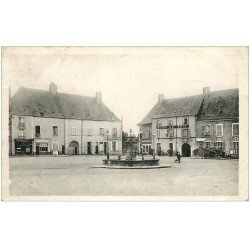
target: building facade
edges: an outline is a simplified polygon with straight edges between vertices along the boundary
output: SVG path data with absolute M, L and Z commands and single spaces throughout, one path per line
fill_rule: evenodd
M 49 91 L 38 90 L 23 88 L 19 89 L 15 95 L 11 99 L 10 104 L 9 131 L 10 155 L 19 154 L 34 154 L 38 155 L 47 154 L 69 154 L 73 155 L 86 154 L 119 154 L 122 149 L 122 122 L 102 103 L 101 93 L 97 92 L 96 97 L 88 97 L 57 92 L 57 86 L 52 83 Z
M 149 145 L 156 154 L 167 154 L 171 151 L 175 152 L 179 151 L 181 155 L 187 157 L 192 156 L 193 149 L 202 148 L 213 148 L 222 149 L 226 155 L 239 155 L 239 96 L 238 89 L 234 89 L 210 92 L 210 88 L 205 87 L 202 95 L 185 97 L 165 100 L 163 94 L 159 95 L 158 102 L 143 120 L 139 123 L 140 137 L 140 145 L 142 151 L 144 145 Z M 144 139 L 148 134 L 147 130 L 151 130 L 151 140 Z

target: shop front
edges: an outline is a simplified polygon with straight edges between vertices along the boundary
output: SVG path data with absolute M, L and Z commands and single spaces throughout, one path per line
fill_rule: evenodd
M 15 154 L 20 155 L 31 155 L 32 153 L 32 147 L 33 139 L 27 139 L 19 138 L 14 140 L 15 142 Z

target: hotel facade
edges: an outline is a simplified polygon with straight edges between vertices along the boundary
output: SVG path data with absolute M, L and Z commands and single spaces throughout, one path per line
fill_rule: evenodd
M 122 122 L 103 104 L 101 93 L 97 92 L 95 97 L 88 97 L 57 92 L 57 86 L 51 83 L 48 91 L 24 88 L 20 88 L 14 96 L 10 99 L 9 122 L 9 142 L 10 148 L 9 155 L 22 154 L 34 155 L 52 154 L 56 155 L 61 154 L 79 155 L 88 154 L 119 154 L 122 150 Z
M 158 98 L 158 102 L 147 115 L 139 124 L 140 138 L 140 148 L 145 154 L 154 152 L 160 154 L 166 154 L 170 148 L 175 152 L 179 151 L 183 157 L 187 157 L 192 156 L 193 150 L 199 148 L 218 148 L 223 150 L 226 155 L 239 155 L 239 89 L 233 89 L 210 92 L 209 88 L 205 87 L 201 95 L 170 99 L 164 99 L 164 95 L 160 94 Z

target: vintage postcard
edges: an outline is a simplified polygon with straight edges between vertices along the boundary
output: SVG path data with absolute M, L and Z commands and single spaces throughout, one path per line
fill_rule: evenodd
M 2 47 L 2 199 L 6 201 L 65 200 L 85 200 L 178 201 L 248 201 L 248 67 L 249 47 Z

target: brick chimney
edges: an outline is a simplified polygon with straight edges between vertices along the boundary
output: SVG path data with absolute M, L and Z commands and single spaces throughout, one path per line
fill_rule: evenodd
M 96 99 L 98 104 L 101 104 L 102 102 L 102 96 L 101 92 L 96 92 Z
M 57 93 L 57 85 L 52 82 L 51 82 L 49 86 L 49 90 L 52 94 L 56 95 Z
M 203 94 L 208 94 L 210 91 L 210 87 L 203 87 Z
M 158 97 L 158 102 L 160 102 L 164 100 L 164 94 L 159 94 Z

